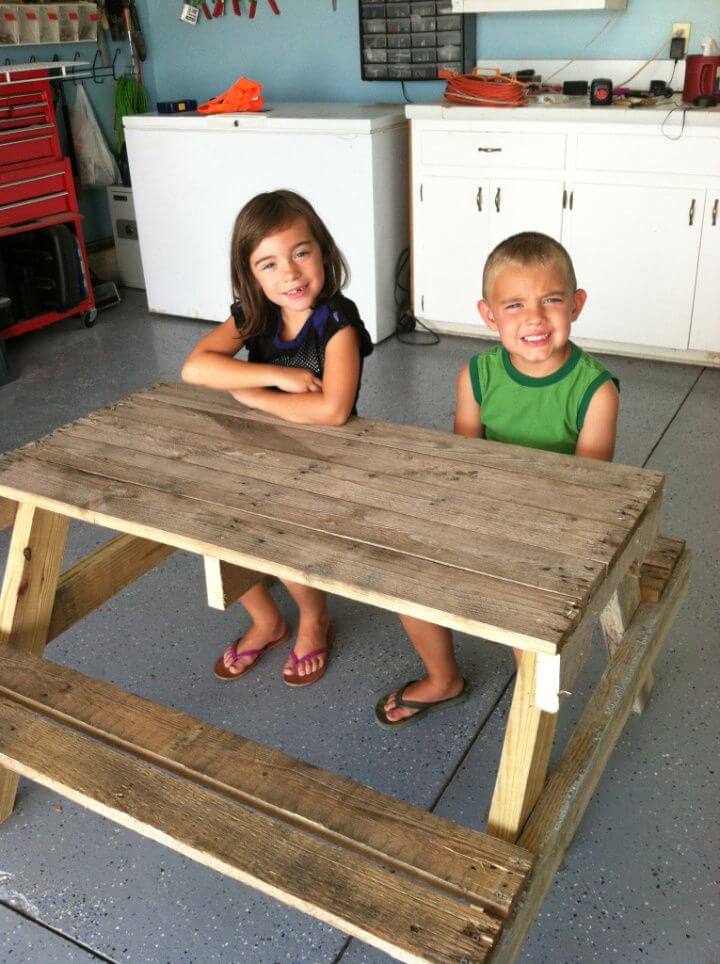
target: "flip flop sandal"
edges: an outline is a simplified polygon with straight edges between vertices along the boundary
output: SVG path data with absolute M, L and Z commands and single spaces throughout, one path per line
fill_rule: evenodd
M 310 685 L 316 682 L 325 674 L 329 658 L 329 651 L 335 639 L 335 632 L 332 623 L 329 623 L 326 635 L 326 645 L 302 657 L 297 657 L 293 648 L 290 653 L 291 658 L 295 672 L 289 675 L 283 674 L 283 679 L 286 685 L 298 688 Z M 320 668 L 306 675 L 298 675 L 297 671 L 300 665 L 314 657 L 322 655 L 326 654 L 326 660 Z
M 398 707 L 404 707 L 419 710 L 415 714 L 393 721 L 388 719 L 384 707 L 390 694 L 388 693 L 378 701 L 375 707 L 375 716 L 377 724 L 386 729 L 393 729 L 403 727 L 419 720 L 433 711 L 459 704 L 463 702 L 469 697 L 470 687 L 466 680 L 462 680 L 464 684 L 462 692 L 454 697 L 436 701 L 424 702 L 403 699 L 403 694 L 407 688 L 417 681 L 411 680 L 404 684 L 397 692 L 394 703 Z
M 263 647 L 238 652 L 238 645 L 243 637 L 238 638 L 230 647 L 232 655 L 232 667 L 244 656 L 254 656 L 239 672 L 231 672 L 224 662 L 224 654 L 218 658 L 214 666 L 214 674 L 219 680 L 230 681 L 238 679 L 247 673 L 262 657 L 265 653 L 287 641 L 293 633 L 289 627 L 278 639 L 271 641 Z

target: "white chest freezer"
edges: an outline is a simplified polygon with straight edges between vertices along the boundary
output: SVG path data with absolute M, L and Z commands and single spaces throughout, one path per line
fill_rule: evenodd
M 394 272 L 398 255 L 408 243 L 408 184 L 407 125 L 401 105 L 307 104 L 276 104 L 263 114 L 179 115 L 146 115 L 124 118 L 139 239 L 149 310 L 156 312 L 219 321 L 227 319 L 232 298 L 230 280 L 230 238 L 235 217 L 245 202 L 258 193 L 281 188 L 296 190 L 312 203 L 347 258 L 353 278 L 345 293 L 356 302 L 374 342 L 391 335 L 395 327 Z

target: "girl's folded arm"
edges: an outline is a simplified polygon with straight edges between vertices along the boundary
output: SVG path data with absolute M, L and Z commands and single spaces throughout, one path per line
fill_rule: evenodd
M 228 390 L 263 387 L 275 387 L 278 374 L 277 366 L 252 363 L 234 357 L 244 344 L 238 336 L 234 320 L 231 316 L 223 323 L 204 336 L 193 349 L 184 364 L 181 373 L 182 380 L 190 383 L 220 390 Z
M 249 406 L 292 422 L 310 424 L 342 425 L 346 422 L 354 406 L 360 374 L 359 336 L 354 329 L 349 326 L 337 332 L 326 345 L 322 390 L 294 393 L 267 391 L 259 388 L 243 389 L 232 393 L 237 400 Z

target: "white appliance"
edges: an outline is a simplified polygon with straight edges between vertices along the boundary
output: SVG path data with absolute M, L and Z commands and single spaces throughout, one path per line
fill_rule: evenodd
M 600 10 L 627 10 L 627 0 L 452 0 L 452 11 L 458 13 L 494 13 L 556 11 Z
M 220 321 L 227 319 L 232 299 L 229 262 L 231 233 L 235 217 L 244 203 L 259 192 L 288 187 L 303 195 L 313 204 L 348 260 L 353 277 L 345 293 L 355 301 L 375 343 L 393 333 L 395 326 L 394 272 L 398 255 L 408 244 L 408 174 L 407 125 L 401 105 L 280 104 L 261 114 L 179 115 L 144 115 L 124 118 L 149 310 L 157 312 Z
M 108 202 L 113 232 L 119 280 L 121 284 L 130 287 L 143 289 L 145 286 L 134 206 L 132 189 L 121 185 L 111 185 L 107 190 Z

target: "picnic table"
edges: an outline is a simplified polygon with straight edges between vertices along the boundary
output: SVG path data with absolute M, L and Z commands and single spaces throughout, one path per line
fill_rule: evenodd
M 0 603 L 0 704 L 0 821 L 12 813 L 19 774 L 407 961 L 512 961 L 529 929 L 632 708 L 640 712 L 652 688 L 652 664 L 688 589 L 690 555 L 681 540 L 658 535 L 664 477 L 660 473 L 358 418 L 341 427 L 295 425 L 240 406 L 225 393 L 167 382 L 133 395 L 0 457 L 0 526 L 14 526 Z M 519 648 L 522 654 L 485 834 L 467 828 L 44 659 L 45 645 L 177 549 L 203 557 L 209 604 L 224 609 L 263 577 L 285 578 L 388 610 L 420 617 L 496 644 Z M 608 661 L 559 762 L 547 776 L 558 712 L 587 660 L 598 620 L 608 648 Z M 70 518 L 115 530 L 119 534 L 63 573 L 62 559 Z

